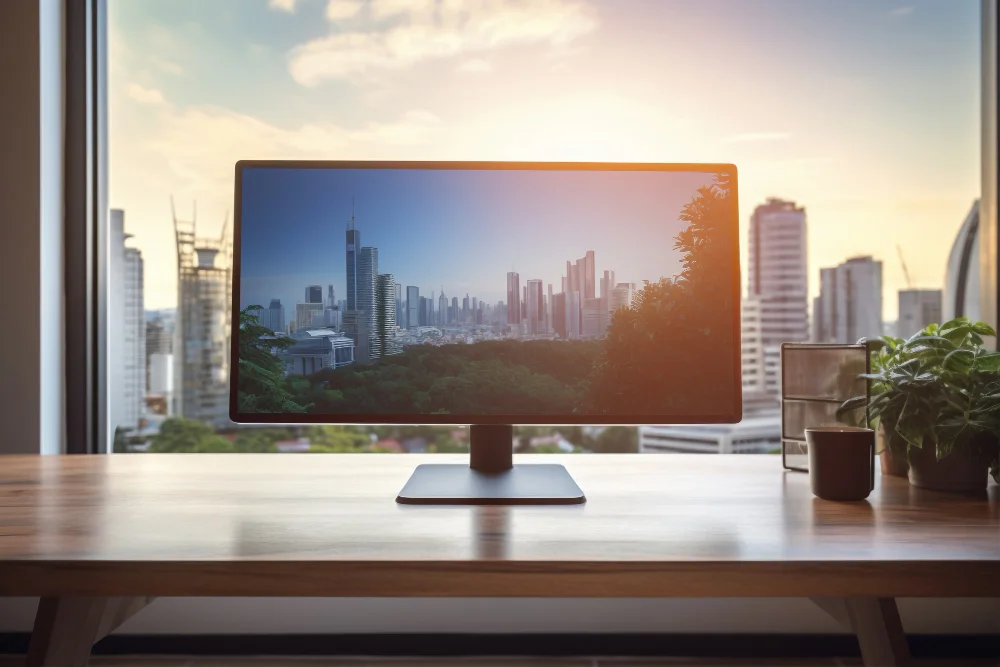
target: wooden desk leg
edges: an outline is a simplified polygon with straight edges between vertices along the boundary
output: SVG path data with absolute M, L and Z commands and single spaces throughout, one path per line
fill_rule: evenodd
M 857 636 L 865 667 L 902 667 L 909 664 L 910 657 L 908 647 L 894 598 L 812 598 L 812 601 Z
M 138 597 L 67 597 L 63 598 L 42 598 L 39 602 L 27 658 L 27 667 L 86 667 L 93 645 L 147 605 L 154 598 Z

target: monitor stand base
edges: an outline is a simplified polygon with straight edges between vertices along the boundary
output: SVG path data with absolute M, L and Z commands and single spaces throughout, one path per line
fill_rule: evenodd
M 417 466 L 410 478 L 395 500 L 402 504 L 443 505 L 550 505 L 579 504 L 586 502 L 585 496 L 564 466 L 557 464 L 529 464 L 513 465 L 513 428 L 508 425 L 473 425 L 470 430 L 470 464 L 424 464 Z
M 540 505 L 579 504 L 585 502 L 584 494 L 564 466 L 557 464 L 531 464 L 515 465 L 509 470 L 499 473 L 481 473 L 464 464 L 422 464 L 417 467 L 397 498 L 397 502 L 404 504 L 503 505 Z

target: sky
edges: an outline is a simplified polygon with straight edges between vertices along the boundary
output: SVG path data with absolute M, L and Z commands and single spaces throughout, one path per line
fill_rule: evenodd
M 896 318 L 896 291 L 907 286 L 901 256 L 913 287 L 941 287 L 949 247 L 979 191 L 979 1 L 973 0 L 255 0 L 109 0 L 110 204 L 125 211 L 125 226 L 144 257 L 147 308 L 172 307 L 176 300 L 176 261 L 170 197 L 180 216 L 190 218 L 196 202 L 199 234 L 217 237 L 233 209 L 233 166 L 238 159 L 563 160 L 736 163 L 740 174 L 741 249 L 746 262 L 746 231 L 753 208 L 771 195 L 795 200 L 808 211 L 809 293 L 817 294 L 819 269 L 863 253 L 883 260 L 885 319 Z
M 247 169 L 244 176 L 241 233 L 241 307 L 269 304 L 271 298 L 280 298 L 288 313 L 304 299 L 306 285 L 322 284 L 324 298 L 331 283 L 337 299 L 346 299 L 346 223 L 354 206 L 355 228 L 361 231 L 361 245 L 379 248 L 379 273 L 391 273 L 402 286 L 418 286 L 421 296 L 440 296 L 442 287 L 449 301 L 469 295 L 492 304 L 506 299 L 506 272 L 518 272 L 522 286 L 530 279 L 539 279 L 560 293 L 567 260 L 575 261 L 591 249 L 595 252 L 595 292 L 605 269 L 615 270 L 615 281 L 641 284 L 680 273 L 680 253 L 673 249 L 675 235 L 686 225 L 677 217 L 699 188 L 713 183 L 713 174 L 693 172 L 633 172 L 270 169 Z

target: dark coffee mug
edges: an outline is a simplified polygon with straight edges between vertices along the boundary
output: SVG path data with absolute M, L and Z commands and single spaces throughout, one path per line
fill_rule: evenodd
M 813 494 L 823 499 L 841 501 L 854 501 L 866 499 L 874 488 L 874 471 L 875 433 L 872 429 L 846 426 L 818 426 L 805 429 L 809 461 L 809 474 Z

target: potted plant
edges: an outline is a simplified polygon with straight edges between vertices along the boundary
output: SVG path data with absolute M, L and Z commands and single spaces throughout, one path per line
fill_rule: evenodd
M 1000 432 L 1000 352 L 989 351 L 984 345 L 983 336 L 996 336 L 989 324 L 958 318 L 942 325 L 932 324 L 906 340 L 887 336 L 868 342 L 871 372 L 862 376 L 869 381 L 869 397 L 859 396 L 849 399 L 840 408 L 841 413 L 867 406 L 868 423 L 873 428 L 882 427 L 885 443 L 893 458 L 909 464 L 908 478 L 914 486 L 946 491 L 973 493 L 985 490 L 988 470 L 1000 482 L 997 439 Z

